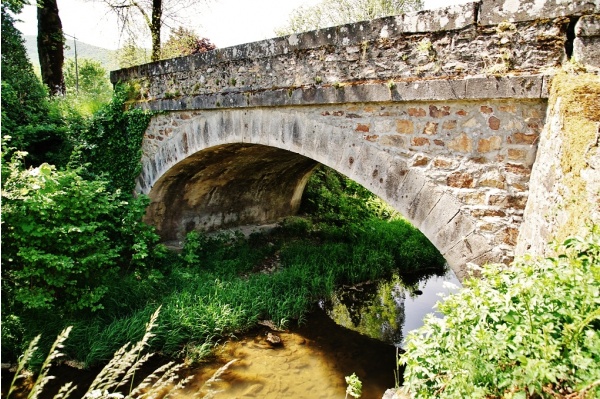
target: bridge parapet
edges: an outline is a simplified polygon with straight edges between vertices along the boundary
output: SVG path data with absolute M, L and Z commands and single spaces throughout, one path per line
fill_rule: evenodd
M 600 12 L 600 5 L 596 1 L 528 0 L 486 0 L 440 9 L 423 11 L 340 26 L 221 49 L 201 54 L 162 61 L 111 72 L 112 82 L 128 81 L 134 85 L 139 106 L 155 109 L 170 110 L 292 105 L 304 104 L 360 102 L 376 94 L 380 101 L 438 100 L 518 97 L 533 98 L 547 97 L 547 92 L 542 76 L 550 73 L 566 59 L 565 48 L 572 48 L 575 41 L 582 56 L 594 51 L 598 30 L 578 29 L 580 37 L 575 37 L 574 24 L 580 16 Z M 598 20 L 587 16 L 592 25 Z

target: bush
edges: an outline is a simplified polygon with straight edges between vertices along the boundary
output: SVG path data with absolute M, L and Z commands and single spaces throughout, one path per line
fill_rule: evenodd
M 76 113 L 84 115 L 91 115 L 99 110 L 111 100 L 112 92 L 112 86 L 108 77 L 108 73 L 98 61 L 83 58 L 79 59 L 77 71 L 73 60 L 66 60 L 63 68 L 66 90 L 65 102 L 67 107 L 73 108 Z
M 118 277 L 119 269 L 141 267 L 141 259 L 149 255 L 157 237 L 141 220 L 146 203 L 144 198 L 126 200 L 119 191 L 110 191 L 105 180 L 85 180 L 80 175 L 80 170 L 57 171 L 53 166 L 46 164 L 25 170 L 17 159 L 3 168 L 9 173 L 3 180 L 2 205 L 2 263 L 3 291 L 27 308 L 51 308 L 55 305 L 60 305 L 69 310 L 89 309 L 94 310 L 101 307 L 100 301 L 108 291 L 107 282 Z
M 557 258 L 519 262 L 508 270 L 493 264 L 483 269 L 483 278 L 466 281 L 464 290 L 440 303 L 437 308 L 446 316 L 441 320 L 430 315 L 423 326 L 408 336 L 406 351 L 399 360 L 406 365 L 404 384 L 415 398 L 522 398 L 555 397 L 599 397 L 600 389 L 600 232 L 597 227 L 587 240 L 572 238 L 564 242 Z

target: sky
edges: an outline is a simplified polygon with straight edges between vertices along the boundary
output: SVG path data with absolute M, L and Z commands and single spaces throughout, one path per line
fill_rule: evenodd
M 200 36 L 207 37 L 220 48 L 271 38 L 275 36 L 274 29 L 285 24 L 292 10 L 302 5 L 311 5 L 319 2 L 319 0 L 209 0 L 209 3 L 198 1 L 198 6 L 186 10 L 183 26 L 194 29 Z M 123 43 L 119 36 L 116 19 L 99 1 L 89 0 L 57 0 L 60 16 L 65 34 L 76 37 L 83 42 L 105 48 L 118 49 Z M 36 7 L 29 4 L 18 17 L 23 21 L 16 25 L 24 35 L 37 35 Z M 470 0 L 425 0 L 425 8 L 430 9 L 466 2 Z

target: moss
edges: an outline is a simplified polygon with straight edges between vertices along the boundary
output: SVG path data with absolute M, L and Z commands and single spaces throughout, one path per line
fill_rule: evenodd
M 588 201 L 586 184 L 581 175 L 582 170 L 587 169 L 592 147 L 597 146 L 598 134 L 598 124 L 600 120 L 600 78 L 593 74 L 569 74 L 564 72 L 559 74 L 553 79 L 550 97 L 551 99 L 550 109 L 554 108 L 556 101 L 560 100 L 560 114 L 563 125 L 562 137 L 563 143 L 560 158 L 560 166 L 564 177 L 563 182 L 564 210 L 567 216 L 565 223 L 558 227 L 555 240 L 562 242 L 567 236 L 579 234 L 582 228 L 591 222 L 590 217 L 591 205 Z

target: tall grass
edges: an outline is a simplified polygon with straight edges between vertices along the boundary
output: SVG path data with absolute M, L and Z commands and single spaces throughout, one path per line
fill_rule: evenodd
M 307 187 L 304 209 L 313 213 L 310 217 L 294 217 L 285 220 L 269 234 L 252 234 L 247 240 L 242 234 L 225 234 L 210 236 L 195 232 L 188 235 L 181 254 L 171 253 L 158 265 L 123 274 L 108 286 L 110 294 L 102 303 L 103 309 L 90 313 L 49 314 L 20 309 L 3 318 L 3 356 L 16 358 L 26 347 L 25 343 L 40 333 L 45 337 L 55 337 L 67 324 L 75 327 L 63 351 L 67 356 L 89 366 L 109 361 L 117 349 L 129 342 L 137 342 L 145 335 L 147 321 L 157 307 L 162 306 L 160 317 L 148 345 L 167 356 L 181 356 L 192 362 L 200 360 L 209 353 L 215 342 L 253 328 L 261 320 L 269 320 L 282 327 L 291 322 L 302 322 L 318 300 L 330 297 L 336 287 L 387 277 L 395 273 L 410 274 L 423 269 L 443 270 L 444 259 L 422 234 L 407 222 L 396 217 L 384 204 L 363 188 L 330 170 L 324 169 L 316 172 Z M 40 338 L 39 345 L 43 350 L 53 345 L 47 338 Z M 45 359 L 33 355 L 29 363 L 40 366 Z
M 407 272 L 429 267 L 443 269 L 443 259 L 421 234 L 406 222 L 373 220 L 338 227 L 315 224 L 297 218 L 283 223 L 273 234 L 255 235 L 248 239 L 234 235 L 207 236 L 199 234 L 191 234 L 181 255 L 171 255 L 170 262 L 160 270 L 154 270 L 144 275 L 130 275 L 113 282 L 111 299 L 106 301 L 104 309 L 91 316 L 87 315 L 60 320 L 46 314 L 22 318 L 22 328 L 30 334 L 43 332 L 44 336 L 54 336 L 66 325 L 74 325 L 73 333 L 63 349 L 68 356 L 90 366 L 109 361 L 116 350 L 128 342 L 136 342 L 144 336 L 147 321 L 158 306 L 163 305 L 160 317 L 149 344 L 153 349 L 169 356 L 183 356 L 193 363 L 207 354 L 217 340 L 252 329 L 259 320 L 270 320 L 279 325 L 305 320 L 313 305 L 320 299 L 329 297 L 337 286 L 382 278 L 396 271 Z M 51 343 L 42 341 L 41 346 L 46 347 Z

